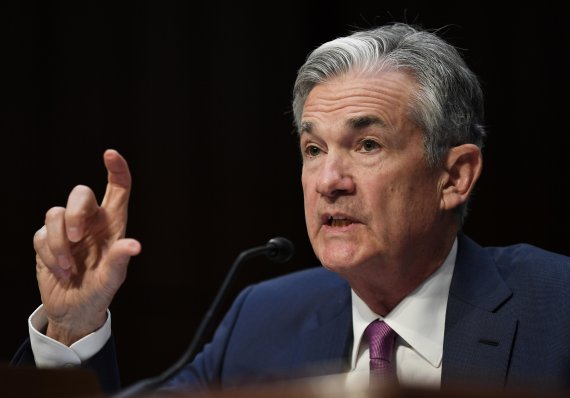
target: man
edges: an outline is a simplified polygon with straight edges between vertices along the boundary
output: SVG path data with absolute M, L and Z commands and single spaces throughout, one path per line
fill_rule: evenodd
M 300 69 L 295 85 L 293 107 L 303 159 L 302 180 L 307 228 L 311 243 L 324 268 L 307 270 L 249 287 L 240 295 L 218 329 L 211 344 L 167 384 L 172 388 L 197 388 L 215 385 L 228 386 L 259 381 L 345 372 L 348 386 L 368 382 L 370 367 L 403 383 L 445 387 L 460 382 L 483 382 L 490 386 L 567 389 L 570 371 L 570 312 L 565 309 L 570 279 L 570 259 L 523 244 L 504 248 L 482 248 L 460 232 L 469 197 L 482 170 L 483 100 L 478 81 L 454 48 L 434 34 L 396 23 L 335 40 L 318 47 Z M 107 308 L 124 279 L 129 258 L 141 252 L 138 241 L 124 238 L 131 177 L 125 160 L 112 149 L 103 155 L 108 172 L 108 188 L 100 207 L 91 189 L 79 185 L 70 193 L 66 208 L 49 209 L 44 226 L 36 233 L 37 273 L 43 306 L 30 317 L 33 357 L 38 366 L 80 364 L 95 367 L 109 388 L 116 388 L 116 369 L 105 365 L 114 362 Z M 30 347 L 24 347 L 14 361 L 18 363 L 32 358 Z M 370 333 L 369 324 L 380 327 L 386 340 Z M 375 357 L 377 340 L 387 357 Z

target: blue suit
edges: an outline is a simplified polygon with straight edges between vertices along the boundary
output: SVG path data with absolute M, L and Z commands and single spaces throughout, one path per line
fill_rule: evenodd
M 455 269 L 451 284 L 446 316 L 442 369 L 442 388 L 458 383 L 484 383 L 492 387 L 528 387 L 559 390 L 570 388 L 570 311 L 567 306 L 570 298 L 570 258 L 526 245 L 518 245 L 501 248 L 482 248 L 465 236 L 460 235 Z M 217 330 L 213 339 L 196 358 L 171 380 L 170 386 L 200 388 L 213 385 L 230 386 L 254 382 L 336 373 L 348 370 L 352 338 L 350 286 L 336 274 L 319 267 L 302 271 L 251 286 L 241 293 Z M 103 354 L 110 359 L 109 350 Z M 105 362 L 95 358 L 94 363 Z

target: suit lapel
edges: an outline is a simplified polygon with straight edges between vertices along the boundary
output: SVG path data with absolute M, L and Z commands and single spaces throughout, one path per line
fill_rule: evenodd
M 338 373 L 347 371 L 349 366 L 349 353 L 352 346 L 352 318 L 350 289 L 347 283 L 334 300 L 329 300 L 315 315 L 314 327 L 308 329 L 299 336 L 295 359 L 300 364 L 309 364 L 309 369 L 305 369 L 309 375 L 316 376 Z
M 499 274 L 493 259 L 480 247 L 468 238 L 460 234 L 458 253 L 447 306 L 442 369 L 442 386 L 464 381 L 473 381 L 480 380 L 497 385 L 504 385 L 507 373 L 511 351 L 517 327 L 517 320 L 507 315 L 500 314 L 497 310 L 513 295 Z

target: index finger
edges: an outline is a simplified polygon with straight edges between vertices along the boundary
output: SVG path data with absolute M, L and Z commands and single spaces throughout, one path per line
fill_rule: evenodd
M 115 210 L 126 210 L 131 188 L 131 175 L 126 160 L 115 150 L 109 149 L 104 152 L 104 161 L 108 174 L 108 180 L 105 194 L 101 206 L 108 209 Z

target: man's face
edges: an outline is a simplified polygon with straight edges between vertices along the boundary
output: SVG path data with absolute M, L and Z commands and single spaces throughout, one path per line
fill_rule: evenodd
M 308 234 L 316 254 L 324 266 L 341 274 L 348 274 L 353 270 L 362 268 L 375 269 L 379 266 L 387 266 L 395 272 L 405 272 L 404 268 L 418 261 L 418 256 L 424 256 L 436 230 L 441 204 L 440 172 L 428 166 L 425 159 L 422 131 L 409 120 L 410 99 L 415 89 L 415 81 L 403 72 L 386 71 L 379 74 L 367 75 L 352 73 L 338 77 L 317 86 L 311 91 L 304 106 L 302 121 L 300 144 L 303 157 L 302 181 Z

